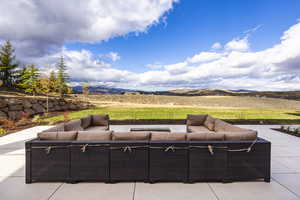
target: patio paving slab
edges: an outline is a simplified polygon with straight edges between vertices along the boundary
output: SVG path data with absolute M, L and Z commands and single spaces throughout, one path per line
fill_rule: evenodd
M 101 199 L 106 200 L 132 200 L 133 198 L 135 183 L 119 183 L 115 184 L 95 183 L 79 183 L 77 184 L 63 184 L 59 189 L 50 199 L 51 200 L 64 200 L 68 199 L 77 200 L 97 200 Z
M 194 184 L 172 183 L 158 183 L 154 184 L 136 183 L 119 183 L 115 184 L 95 183 L 80 183 L 76 184 L 54 183 L 41 183 L 25 184 L 25 153 L 24 146 L 26 141 L 36 137 L 37 133 L 50 127 L 48 126 L 39 126 L 28 129 L 12 134 L 0 138 L 0 200 L 37 199 L 85 199 L 89 200 L 98 199 L 132 199 L 136 200 L 185 199 L 210 199 L 231 200 L 272 199 L 300 199 L 300 138 L 280 133 L 271 129 L 280 126 L 268 125 L 240 125 L 243 127 L 258 130 L 259 136 L 272 141 L 272 176 L 272 183 L 258 182 L 236 182 L 227 184 L 219 183 L 200 183 Z M 173 131 L 186 131 L 185 125 L 124 125 L 112 125 L 111 129 L 117 131 L 127 131 L 133 127 L 169 127 Z
M 1 155 L 0 158 L 0 176 L 3 177 L 12 177 L 14 176 L 23 177 L 25 176 L 25 156 L 23 155 Z M 23 179 L 24 182 L 24 177 Z
M 300 181 L 299 183 L 300 178 L 300 174 L 275 174 L 271 177 L 276 181 L 290 190 L 296 194 L 300 197 Z
M 295 200 L 300 198 L 287 189 L 276 182 L 272 181 L 271 183 L 257 182 L 236 182 L 228 184 L 218 183 L 209 183 L 217 196 L 219 200 L 259 200 Z
M 0 177 L 0 199 L 3 200 L 47 200 L 59 187 L 62 183 L 49 183 L 29 184 L 24 184 L 24 177 L 12 177 L 6 178 Z
M 176 200 L 197 200 L 201 199 L 210 200 L 217 200 L 213 192 L 207 183 L 186 184 L 180 183 L 158 183 L 154 184 L 140 183 L 136 183 L 135 198 L 133 199 L 138 200 L 165 200 L 169 199 Z

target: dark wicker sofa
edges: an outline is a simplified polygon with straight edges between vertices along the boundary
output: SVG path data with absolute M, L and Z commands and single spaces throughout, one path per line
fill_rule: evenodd
M 252 137 L 258 134 L 254 131 L 249 135 L 250 130 L 244 129 L 245 135 L 241 136 L 241 130 L 237 128 L 226 137 L 226 131 L 200 132 L 185 133 L 163 132 L 115 132 L 107 130 L 108 124 L 108 116 L 95 116 L 96 121 L 105 121 L 106 129 L 89 131 L 83 130 L 76 125 L 72 126 L 75 130 L 61 131 L 62 127 L 56 127 L 38 134 L 38 138 L 26 142 L 26 183 L 45 181 L 59 181 L 71 183 L 82 181 L 94 181 L 110 183 L 122 181 L 139 181 L 152 183 L 170 181 L 190 183 L 202 181 L 217 181 L 228 182 L 244 180 L 253 180 L 262 179 L 266 182 L 270 182 L 270 159 L 271 143 L 259 137 Z M 192 116 L 192 120 L 199 120 L 202 116 Z M 189 115 L 187 122 L 188 128 L 192 122 Z M 236 132 L 236 137 L 232 136 Z M 83 120 L 81 119 L 80 127 Z

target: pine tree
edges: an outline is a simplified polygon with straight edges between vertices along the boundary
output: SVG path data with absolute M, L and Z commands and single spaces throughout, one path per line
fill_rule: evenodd
M 67 84 L 68 76 L 66 72 L 66 70 L 67 66 L 66 66 L 64 61 L 64 57 L 62 56 L 57 64 L 58 74 L 57 76 L 58 92 L 62 98 L 68 91 L 68 87 Z
M 12 87 L 14 86 L 15 70 L 19 65 L 19 64 L 16 60 L 16 58 L 14 54 L 14 50 L 15 51 L 10 41 L 6 41 L 0 50 L 0 80 L 2 80 L 5 87 Z
M 27 67 L 25 72 L 22 77 L 22 81 L 20 84 L 20 86 L 24 89 L 26 93 L 31 93 L 34 97 L 39 90 L 39 73 L 38 68 L 34 67 L 36 66 L 32 64 Z
M 52 71 L 50 73 L 49 80 L 50 84 L 49 82 L 50 92 L 50 93 L 54 93 L 58 91 L 57 88 L 58 87 L 56 74 L 54 73 L 56 72 Z

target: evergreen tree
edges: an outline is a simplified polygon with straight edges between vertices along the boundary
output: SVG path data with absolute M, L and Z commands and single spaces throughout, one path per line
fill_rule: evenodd
M 15 70 L 18 66 L 19 64 L 16 60 L 16 58 L 14 54 L 14 50 L 15 51 L 10 41 L 6 41 L 0 50 L 0 80 L 2 80 L 5 87 L 12 87 L 14 86 Z
M 68 76 L 66 72 L 66 70 L 67 66 L 66 66 L 64 61 L 64 57 L 62 56 L 57 64 L 58 73 L 57 76 L 57 82 L 58 92 L 62 98 L 68 91 L 68 87 L 67 84 Z
M 21 82 L 22 84 L 24 74 L 25 74 L 27 67 L 26 65 L 23 65 L 20 69 L 16 70 L 14 80 L 14 85 L 18 87 L 20 87 Z
M 58 87 L 56 74 L 54 73 L 56 72 L 52 71 L 50 73 L 49 79 L 49 83 L 50 93 L 54 93 L 58 91 L 57 88 Z
M 31 93 L 34 97 L 39 90 L 39 73 L 38 68 L 34 67 L 36 66 L 32 64 L 26 68 L 25 72 L 22 77 L 22 81 L 20 84 L 20 86 L 24 89 L 26 93 Z

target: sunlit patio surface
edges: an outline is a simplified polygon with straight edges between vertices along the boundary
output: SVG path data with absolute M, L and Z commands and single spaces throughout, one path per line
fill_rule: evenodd
M 266 183 L 262 181 L 240 182 L 229 183 L 225 184 L 221 183 L 198 183 L 194 184 L 172 183 L 158 183 L 154 184 L 136 183 L 119 183 L 115 184 L 95 183 L 85 183 L 71 184 L 56 182 L 58 183 L 41 183 L 25 184 L 25 157 L 24 142 L 32 138 L 36 137 L 37 132 L 47 129 L 49 126 L 41 126 L 28 129 L 0 138 L 0 200 L 17 200 L 21 199 L 36 200 L 56 200 L 60 199 L 85 200 L 103 199 L 108 200 L 164 200 L 168 199 L 177 200 L 187 199 L 192 200 L 196 199 L 215 200 L 237 200 L 278 199 L 283 200 L 296 199 L 300 199 L 300 138 L 284 134 L 271 130 L 271 128 L 276 128 L 280 126 L 251 125 L 240 126 L 255 129 L 259 132 L 259 136 L 271 141 L 272 143 L 272 176 L 271 183 Z M 127 131 L 131 128 L 136 127 L 152 127 L 150 126 L 116 125 L 111 127 L 112 130 Z M 185 125 L 160 125 L 154 127 L 169 127 L 173 131 L 185 131 Z

